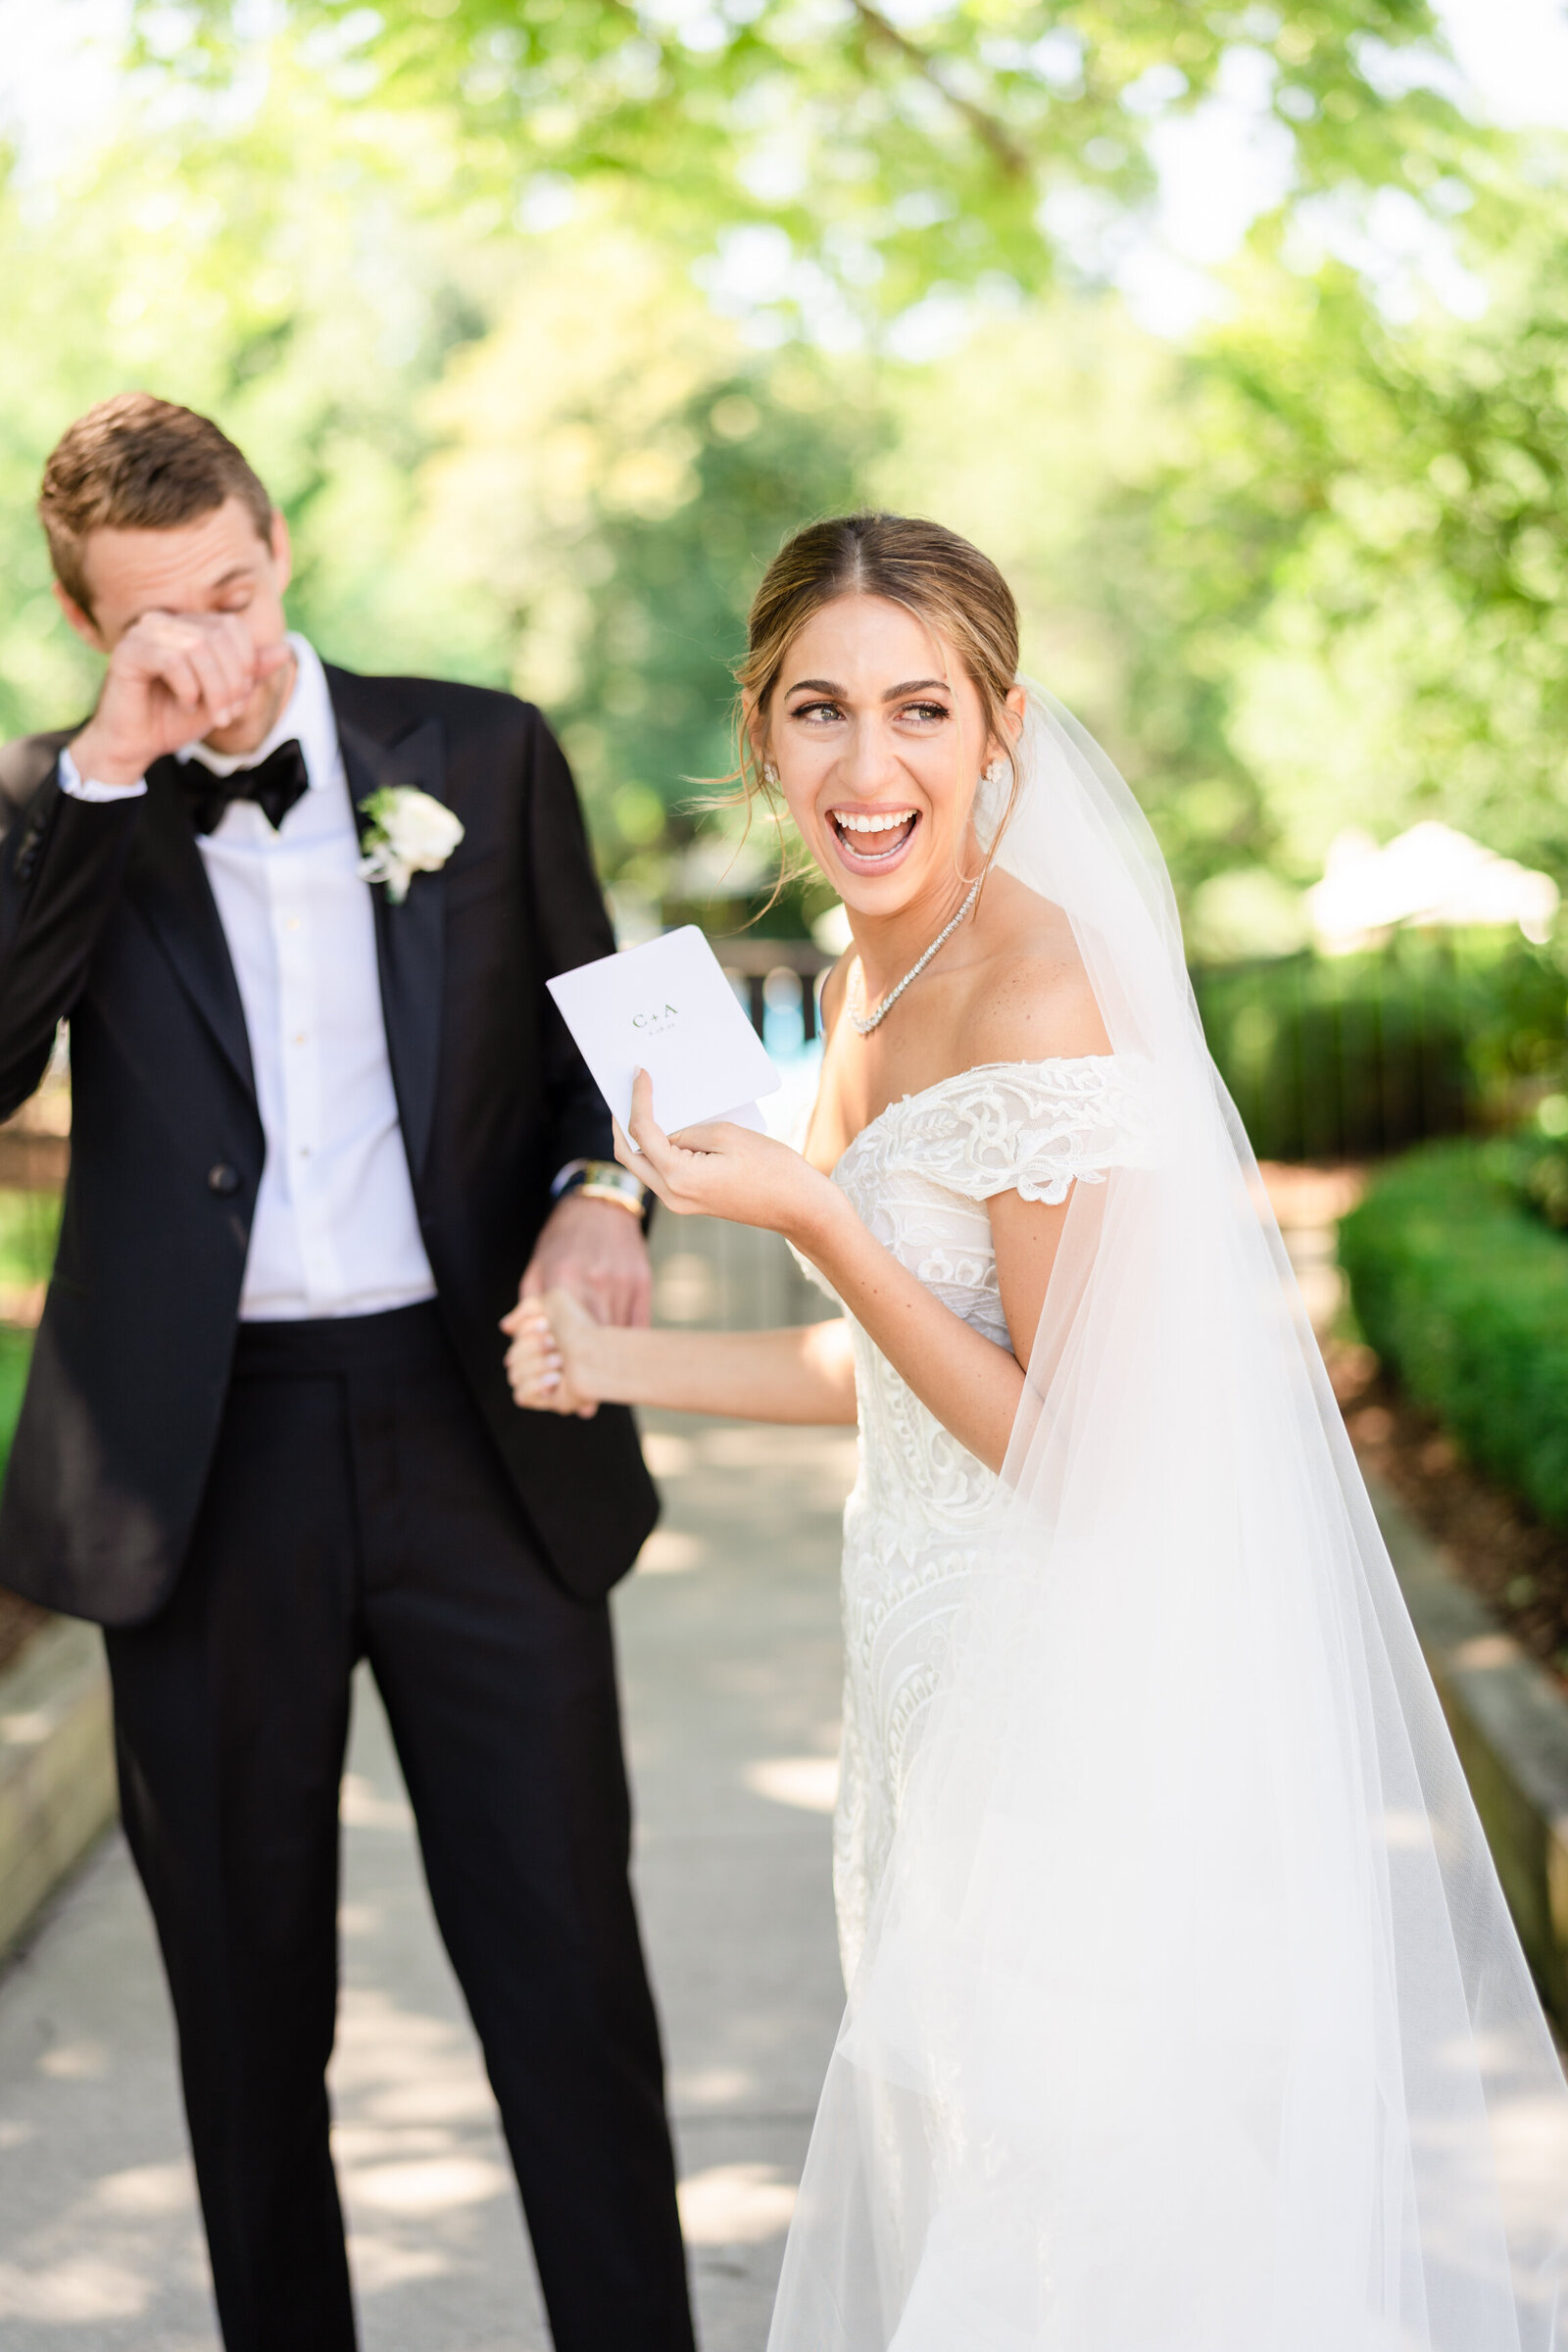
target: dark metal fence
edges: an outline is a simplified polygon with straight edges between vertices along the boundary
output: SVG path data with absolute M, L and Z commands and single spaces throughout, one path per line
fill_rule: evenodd
M 1356 1159 L 1387 1154 L 1425 1139 L 1503 1122 L 1533 1087 L 1538 1094 L 1562 1070 L 1568 988 L 1555 954 L 1496 934 L 1399 932 L 1383 948 L 1339 957 L 1302 955 L 1193 971 L 1194 984 L 1208 1042 L 1259 1157 L 1289 1161 Z

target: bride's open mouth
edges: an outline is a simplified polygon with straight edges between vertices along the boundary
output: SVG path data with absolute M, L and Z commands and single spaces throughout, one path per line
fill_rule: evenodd
M 843 862 L 852 869 L 869 872 L 884 870 L 899 861 L 912 840 L 920 819 L 920 810 L 906 807 L 891 808 L 836 808 L 826 811 L 831 834 Z

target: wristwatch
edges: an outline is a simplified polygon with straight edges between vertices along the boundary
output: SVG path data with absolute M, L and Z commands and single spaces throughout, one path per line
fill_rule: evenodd
M 557 1175 L 551 1189 L 554 1200 L 560 1200 L 572 1194 L 587 1200 L 609 1201 L 641 1218 L 645 1207 L 646 1189 L 639 1179 L 616 1162 L 592 1159 L 577 1159 L 566 1164 Z

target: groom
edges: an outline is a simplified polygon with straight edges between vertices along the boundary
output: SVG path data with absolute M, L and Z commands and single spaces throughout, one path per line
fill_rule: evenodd
M 61 1021 L 70 1026 L 74 1142 L 59 1250 L 0 1510 L 0 1578 L 44 1604 L 106 1626 L 124 1828 L 156 1920 L 176 2016 L 185 2102 L 227 2352 L 349 2352 L 356 2339 L 323 2082 L 335 2027 L 338 1795 L 355 1662 L 368 1659 L 393 1727 L 438 1922 L 483 2042 L 560 2352 L 688 2352 L 692 2342 L 657 2030 L 627 1879 L 629 1821 L 606 1593 L 635 1558 L 657 1509 L 626 1413 L 570 1424 L 514 1409 L 496 1325 L 519 1290 L 565 1283 L 613 1321 L 646 1320 L 649 1281 L 637 1192 L 610 1160 L 610 1119 L 546 995 L 545 978 L 612 949 L 568 770 L 539 712 L 500 692 L 331 670 L 283 623 L 287 532 L 242 454 L 205 417 L 133 394 L 81 417 L 49 459 L 40 505 L 67 619 L 109 662 L 87 725 L 0 752 L 0 1116 L 39 1085 Z M 405 897 L 361 873 L 370 796 L 393 849 L 423 851 Z

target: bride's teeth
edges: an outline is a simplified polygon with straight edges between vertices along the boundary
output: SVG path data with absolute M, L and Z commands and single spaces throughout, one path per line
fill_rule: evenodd
M 915 811 L 906 809 L 896 813 L 855 816 L 835 811 L 837 821 L 843 830 L 864 834 L 873 834 L 899 827 L 909 822 Z

